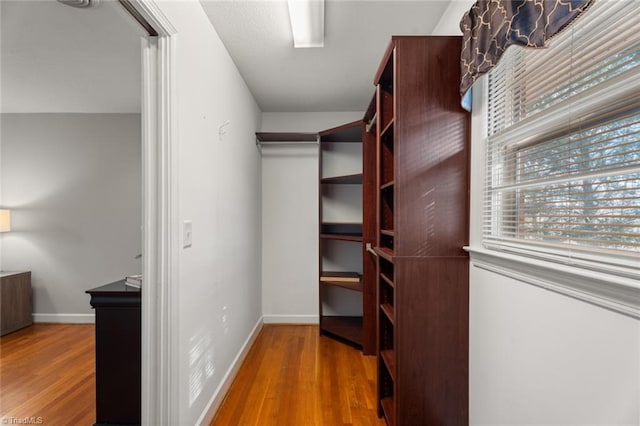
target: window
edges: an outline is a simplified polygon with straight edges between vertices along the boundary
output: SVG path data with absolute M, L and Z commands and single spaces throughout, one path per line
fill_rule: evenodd
M 483 223 L 483 240 L 485 247 L 565 263 L 586 262 L 610 264 L 637 270 L 640 259 L 640 33 L 640 1 L 603 2 L 597 2 L 562 33 L 553 38 L 546 49 L 510 48 L 489 75 Z

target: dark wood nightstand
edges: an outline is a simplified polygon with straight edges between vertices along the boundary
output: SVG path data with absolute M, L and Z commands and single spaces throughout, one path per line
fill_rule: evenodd
M 139 425 L 141 421 L 141 289 L 127 286 L 122 280 L 86 291 L 91 297 L 90 304 L 96 311 L 96 426 L 115 425 Z
M 31 271 L 12 272 L 4 271 L 0 273 L 0 335 L 4 335 L 22 328 L 29 326 L 33 323 L 32 308 Z

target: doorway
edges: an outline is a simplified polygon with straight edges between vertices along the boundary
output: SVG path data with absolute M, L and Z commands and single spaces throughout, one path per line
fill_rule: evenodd
M 108 10 L 137 31 L 134 43 L 137 54 L 137 63 L 142 62 L 140 88 L 129 90 L 137 95 L 141 117 L 139 130 L 142 141 L 140 153 L 142 167 L 141 178 L 141 212 L 142 222 L 139 248 L 132 253 L 132 260 L 139 253 L 144 253 L 143 262 L 137 265 L 137 273 L 141 268 L 148 284 L 144 292 L 143 303 L 143 391 L 143 424 L 167 424 L 176 411 L 172 409 L 169 387 L 171 380 L 171 345 L 176 333 L 171 333 L 170 298 L 169 284 L 177 272 L 172 266 L 172 252 L 170 244 L 174 239 L 171 228 L 173 183 L 170 176 L 171 164 L 171 113 L 170 106 L 171 64 L 168 60 L 172 47 L 171 36 L 176 32 L 151 0 L 125 1 L 139 14 L 138 18 L 151 22 L 160 36 L 148 36 L 146 31 L 132 21 L 130 14 L 116 2 L 103 2 L 95 9 L 75 9 L 56 2 L 2 2 L 4 19 L 32 32 L 39 27 L 33 17 L 44 13 L 43 19 L 51 24 L 48 32 L 41 41 L 68 30 L 65 20 L 56 14 L 45 13 L 46 7 L 56 7 L 76 16 L 74 22 L 84 28 L 84 34 L 76 38 L 70 37 L 49 49 L 45 56 L 58 59 L 62 54 L 60 50 L 65 45 L 87 41 L 94 44 L 105 36 L 118 31 L 112 26 L 103 31 L 87 21 L 102 11 Z M 31 78 L 28 84 L 4 83 L 2 95 L 3 107 L 8 106 L 7 88 L 21 88 L 16 99 L 27 99 L 29 93 L 42 96 L 46 92 L 33 83 L 39 80 Z M 79 85 L 78 80 L 90 78 L 95 84 L 110 73 L 90 72 L 87 66 L 92 61 L 86 61 L 76 66 L 61 67 L 69 75 L 76 78 L 75 85 Z M 63 94 L 51 95 L 46 99 L 59 106 L 76 100 L 69 91 L 59 90 Z M 20 46 L 15 49 L 3 49 L 3 71 L 8 62 L 7 52 L 29 52 L 23 45 L 27 38 L 17 36 Z M 14 213 L 15 226 L 21 225 L 25 234 L 28 222 Z M 99 113 L 86 106 L 77 114 Z M 32 64 L 31 68 L 54 72 L 57 68 L 37 67 Z M 19 6 L 31 6 L 32 10 L 7 9 Z M 81 322 L 90 314 L 81 314 L 75 320 Z M 5 192 L 2 196 L 2 203 L 10 203 Z M 142 38 L 142 61 L 140 61 L 140 38 Z M 82 56 L 77 49 L 73 55 L 77 59 Z M 125 179 L 121 173 L 113 173 L 116 178 Z M 3 23 L 2 29 L 7 31 L 12 27 Z M 70 221 L 68 229 L 74 230 L 74 221 Z M 56 84 L 56 89 L 62 89 L 62 84 Z M 31 219 L 38 219 L 36 211 Z M 51 305 L 56 306 L 56 300 L 51 300 Z M 75 182 L 73 175 L 68 181 Z M 3 47 L 8 46 L 4 38 Z M 103 57 L 96 60 L 99 64 Z M 108 91 L 111 95 L 117 91 Z M 99 284 L 94 282 L 89 287 Z

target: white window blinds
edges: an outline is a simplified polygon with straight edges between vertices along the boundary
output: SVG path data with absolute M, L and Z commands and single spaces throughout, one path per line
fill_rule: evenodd
M 483 240 L 487 247 L 553 253 L 565 256 L 610 254 L 638 259 L 640 252 L 640 31 L 640 1 L 601 1 L 596 2 L 562 33 L 553 38 L 546 49 L 510 48 L 489 75 L 488 122 L 483 221 Z

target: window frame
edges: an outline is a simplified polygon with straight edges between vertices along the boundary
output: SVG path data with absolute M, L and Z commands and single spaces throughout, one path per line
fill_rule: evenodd
M 568 259 L 557 251 L 546 246 L 534 251 L 529 243 L 524 248 L 516 243 L 512 244 L 497 243 L 485 240 L 483 233 L 483 216 L 485 187 L 488 99 L 488 79 L 486 74 L 474 84 L 472 119 L 470 245 L 465 248 L 470 254 L 472 268 L 478 268 L 513 278 L 520 281 L 575 298 L 640 320 L 640 270 L 637 259 L 582 252 L 578 249 L 574 250 L 576 256 Z

